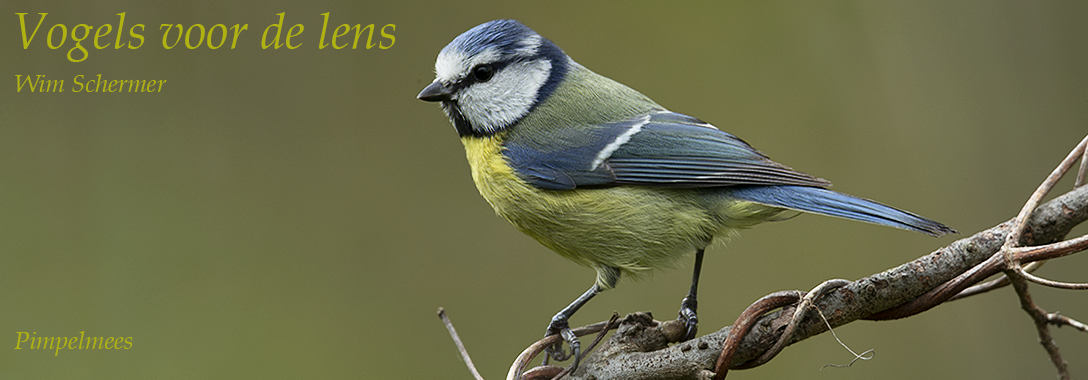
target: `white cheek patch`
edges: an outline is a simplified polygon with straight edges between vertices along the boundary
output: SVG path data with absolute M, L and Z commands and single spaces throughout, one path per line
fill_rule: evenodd
M 457 99 L 462 113 L 477 131 L 492 133 L 512 124 L 528 113 L 536 100 L 537 94 L 549 77 L 551 66 L 550 60 L 533 60 L 513 63 L 500 70 L 489 81 L 475 84 L 463 90 Z

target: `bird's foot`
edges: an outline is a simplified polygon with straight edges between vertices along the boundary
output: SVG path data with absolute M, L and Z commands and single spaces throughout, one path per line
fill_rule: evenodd
M 696 313 L 697 305 L 696 299 L 692 297 L 685 297 L 682 302 L 679 312 L 679 318 L 685 321 L 686 327 L 686 334 L 682 340 L 685 341 L 695 338 L 698 326 L 698 318 Z
M 555 359 L 557 361 L 563 361 L 573 358 L 573 362 L 571 366 L 571 373 L 575 370 L 579 364 L 580 342 L 577 337 L 570 328 L 566 316 L 557 314 L 552 319 L 547 329 L 545 337 L 558 334 L 564 339 L 547 348 L 543 362 L 547 366 L 549 358 Z M 569 353 L 564 351 L 563 346 L 564 341 L 568 344 L 571 349 Z

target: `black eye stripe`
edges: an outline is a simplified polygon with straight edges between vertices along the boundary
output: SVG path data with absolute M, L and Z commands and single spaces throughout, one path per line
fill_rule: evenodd
M 498 73 L 503 70 L 508 66 L 517 61 L 498 61 L 494 62 L 477 64 L 467 71 L 467 73 L 448 84 L 454 92 L 457 92 L 464 88 L 470 87 L 474 84 L 488 82 Z M 477 70 L 485 66 L 490 67 L 490 76 L 485 79 L 478 78 L 476 74 Z
M 474 83 L 480 83 L 487 82 L 494 77 L 494 75 L 501 71 L 513 62 L 507 61 L 495 61 L 497 62 L 482 63 L 475 66 L 470 69 L 465 77 L 460 80 L 466 87 Z M 477 70 L 478 70 L 486 66 L 490 69 L 490 76 L 486 76 L 486 80 L 477 76 Z

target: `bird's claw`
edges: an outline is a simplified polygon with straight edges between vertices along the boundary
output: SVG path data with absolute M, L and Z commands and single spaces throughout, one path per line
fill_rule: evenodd
M 566 318 L 560 315 L 556 315 L 552 320 L 548 328 L 545 336 L 559 335 L 564 339 L 548 347 L 543 361 L 543 365 L 547 365 L 549 358 L 559 361 L 563 361 L 573 358 L 573 362 L 571 366 L 571 371 L 575 370 L 579 363 L 580 345 L 580 341 L 570 328 Z M 569 353 L 562 348 L 565 341 L 571 348 Z
M 682 341 L 690 340 L 696 337 L 698 325 L 698 318 L 696 313 L 697 305 L 697 301 L 692 298 L 685 297 L 682 303 L 681 308 L 679 311 L 679 317 L 686 322 L 686 333 Z

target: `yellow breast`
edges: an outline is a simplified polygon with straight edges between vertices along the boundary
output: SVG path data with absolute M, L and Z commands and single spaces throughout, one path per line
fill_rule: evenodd
M 600 189 L 554 191 L 535 188 L 518 177 L 502 155 L 502 133 L 489 137 L 462 137 L 475 184 L 482 196 L 490 203 L 499 215 L 545 246 L 576 263 L 595 268 L 619 268 L 628 275 L 641 275 L 654 268 L 666 267 L 677 259 L 706 246 L 722 225 L 718 218 L 703 205 L 699 189 L 661 189 L 644 187 L 622 186 Z
M 481 194 L 496 210 L 499 214 L 504 216 L 510 202 L 506 199 L 513 197 L 521 198 L 528 195 L 534 191 L 531 186 L 518 178 L 501 153 L 501 133 L 486 137 L 462 137 L 462 142 L 466 150 L 466 155 L 471 168 L 473 180 Z

